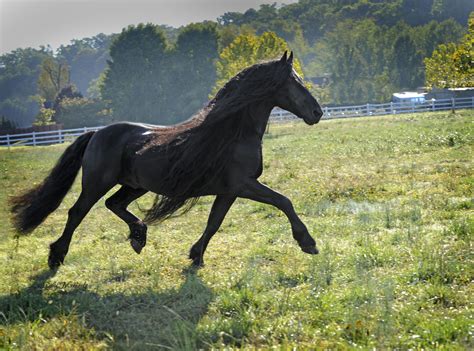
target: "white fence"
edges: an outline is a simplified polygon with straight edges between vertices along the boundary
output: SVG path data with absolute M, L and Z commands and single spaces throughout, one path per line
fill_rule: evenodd
M 465 98 L 450 99 L 436 100 L 428 100 L 424 103 L 411 103 L 403 102 L 397 103 L 371 104 L 337 107 L 323 107 L 324 112 L 323 119 L 331 119 L 369 116 L 395 114 L 412 113 L 432 111 L 439 111 L 457 109 L 463 109 L 474 108 L 474 97 L 469 97 Z M 272 112 L 271 119 L 273 121 L 287 121 L 296 118 L 292 113 L 280 109 L 276 109 Z
M 323 107 L 324 113 L 323 119 L 331 119 L 370 116 L 380 115 L 410 113 L 433 111 L 439 111 L 455 109 L 463 109 L 474 108 L 474 97 L 451 99 L 437 100 L 429 100 L 422 104 L 409 103 L 403 102 L 399 103 L 369 104 L 353 106 L 335 107 Z M 97 127 L 87 127 L 75 129 L 68 129 L 40 132 L 6 135 L 0 135 L 0 146 L 9 146 L 29 145 L 33 146 L 54 144 L 67 142 L 88 131 L 95 131 L 104 127 L 99 126 Z M 293 120 L 298 118 L 291 113 L 277 108 L 272 111 L 270 121 L 275 122 Z
M 74 140 L 78 136 L 89 131 L 96 131 L 103 128 L 101 125 L 97 127 L 88 127 L 73 129 L 68 129 L 29 133 L 5 135 L 0 135 L 0 146 L 21 146 L 28 145 L 33 146 L 44 145 L 48 145 L 67 142 Z

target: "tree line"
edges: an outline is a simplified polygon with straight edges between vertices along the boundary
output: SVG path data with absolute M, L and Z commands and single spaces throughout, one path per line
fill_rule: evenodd
M 474 2 L 466 0 L 389 0 L 301 0 L 296 3 L 283 6 L 261 5 L 259 9 L 250 9 L 243 13 L 229 12 L 218 18 L 216 22 L 208 21 L 179 28 L 149 24 L 141 24 L 124 28 L 121 33 L 112 35 L 99 34 L 91 38 L 77 39 L 53 52 L 49 47 L 18 49 L 0 56 L 0 116 L 11 125 L 25 126 L 30 124 L 63 123 L 66 128 L 103 124 L 115 120 L 126 120 L 165 124 L 176 123 L 189 117 L 203 106 L 224 83 L 241 69 L 258 61 L 277 57 L 285 50 L 292 49 L 299 60 L 296 64 L 299 73 L 305 76 L 315 96 L 324 104 L 343 104 L 387 101 L 394 91 L 414 89 L 423 85 L 430 87 L 472 86 L 472 28 L 467 26 L 469 12 L 474 11 Z

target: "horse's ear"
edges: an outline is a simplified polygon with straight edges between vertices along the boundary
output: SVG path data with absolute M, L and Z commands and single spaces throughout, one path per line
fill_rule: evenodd
M 281 63 L 286 63 L 287 61 L 287 52 L 286 50 L 280 60 Z
M 287 61 L 291 66 L 293 63 L 293 51 L 291 51 L 290 55 Z

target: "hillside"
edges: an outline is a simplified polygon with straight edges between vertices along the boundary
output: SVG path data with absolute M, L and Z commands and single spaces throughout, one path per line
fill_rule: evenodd
M 272 124 L 264 142 L 264 182 L 289 197 L 318 243 L 321 254 L 312 257 L 301 252 L 291 236 L 290 227 L 284 215 L 270 207 L 245 200 L 237 201 L 207 250 L 205 267 L 197 272 L 189 269 L 188 250 L 204 228 L 212 198 L 204 198 L 190 213 L 150 228 L 148 243 L 141 255 L 135 255 L 126 239 L 127 227 L 99 202 L 77 230 L 65 263 L 53 277 L 46 265 L 48 244 L 57 238 L 65 222 L 67 211 L 79 194 L 81 184 L 76 183 L 62 205 L 31 236 L 14 239 L 6 207 L 7 197 L 42 180 L 65 146 L 25 147 L 0 150 L 0 322 L 0 348 L 47 349 L 170 349 L 283 347 L 346 349 L 357 346 L 363 348 L 431 349 L 436 348 L 463 349 L 472 348 L 473 260 L 472 252 L 473 216 L 473 193 L 474 110 L 451 113 L 433 113 L 325 121 L 311 128 L 301 123 Z M 146 207 L 153 197 L 139 200 L 140 207 Z M 133 212 L 139 213 L 138 205 L 132 205 Z

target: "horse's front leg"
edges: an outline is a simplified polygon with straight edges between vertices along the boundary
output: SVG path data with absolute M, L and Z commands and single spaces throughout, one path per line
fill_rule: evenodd
M 230 195 L 218 195 L 215 200 L 212 207 L 208 220 L 207 225 L 203 234 L 199 240 L 193 245 L 190 251 L 189 258 L 193 260 L 193 265 L 198 266 L 202 266 L 204 263 L 203 256 L 209 242 L 213 235 L 217 232 L 223 221 L 228 211 L 234 202 L 237 197 Z
M 286 197 L 262 184 L 255 179 L 250 179 L 245 185 L 239 193 L 239 197 L 247 198 L 256 201 L 272 205 L 283 211 L 288 218 L 290 222 L 294 239 L 297 241 L 302 251 L 311 254 L 317 254 L 318 250 L 314 240 L 309 233 L 304 223 L 300 219 L 296 213 L 290 200 Z

